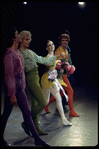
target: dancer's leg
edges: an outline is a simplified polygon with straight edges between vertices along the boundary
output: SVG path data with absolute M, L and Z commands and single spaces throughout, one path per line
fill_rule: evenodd
M 46 146 L 46 144 L 39 136 L 37 132 L 34 124 L 32 119 L 30 110 L 29 109 L 26 95 L 24 90 L 23 89 L 21 90 L 17 93 L 17 101 L 18 105 L 21 110 L 23 115 L 24 121 L 26 125 L 29 129 L 31 131 L 32 135 L 33 136 L 35 140 L 35 144 L 38 145 L 42 145 Z
M 31 93 L 32 106 L 31 107 L 31 114 L 35 115 L 36 113 L 36 115 L 40 113 L 44 108 L 46 105 L 46 101 L 44 97 L 44 95 L 39 83 L 39 76 L 36 74 L 37 75 L 33 74 L 35 75 L 30 75 L 26 76 L 27 78 L 27 85 L 29 89 L 29 90 Z
M 47 113 L 51 113 L 50 112 L 48 108 L 49 105 L 56 100 L 54 96 L 52 95 L 49 100 L 49 102 L 44 109 Z
M 46 104 L 48 105 L 49 104 L 50 94 L 50 90 L 51 89 L 47 88 L 42 87 L 42 88 L 44 95 L 44 96 L 46 100 Z M 43 109 L 48 113 L 50 113 L 47 106 Z
M 33 94 L 29 91 L 31 99 L 32 99 L 31 111 L 31 115 L 35 125 L 37 131 L 39 135 L 47 135 L 48 133 L 43 131 L 43 129 L 42 131 L 38 122 L 39 121 L 38 118 L 38 114 L 34 113 L 34 111 L 38 104 L 38 102 L 33 96 Z
M 50 103 L 49 102 L 50 96 L 50 89 L 48 88 L 43 88 L 45 87 L 42 88 L 44 96 L 46 100 L 46 104 Z
M 10 104 L 10 97 L 6 96 L 4 102 L 4 108 L 3 112 L 1 116 L 1 145 L 3 146 L 7 146 L 7 143 L 4 139 L 4 133 L 7 122 L 8 119 L 11 113 L 13 107 L 14 106 Z
M 47 113 L 50 113 L 48 107 L 52 102 L 56 101 L 55 97 L 52 95 L 49 100 L 49 102 L 44 109 Z M 62 90 L 60 90 L 60 94 L 62 98 L 64 95 Z
M 60 95 L 59 90 L 57 86 L 57 84 L 53 87 L 55 88 L 51 88 L 51 92 L 54 97 L 55 97 L 56 101 L 57 108 L 61 116 L 63 124 L 66 125 L 72 125 L 66 118 L 64 112 L 62 104 L 62 100 Z
M 73 116 L 78 116 L 76 117 L 80 116 L 74 111 L 73 106 L 73 90 L 68 79 L 66 75 L 63 75 L 63 80 L 67 85 L 67 87 L 63 86 L 64 90 L 66 91 L 69 98 L 68 102 L 70 110 L 70 115 Z
M 46 105 L 46 101 L 44 97 L 44 95 L 39 83 L 39 78 L 38 74 L 33 74 L 35 75 L 28 75 L 26 76 L 27 80 L 27 85 L 29 89 L 31 99 L 32 103 L 31 108 L 31 115 L 35 125 L 37 131 L 40 135 L 44 135 L 49 134 L 41 130 L 40 126 L 39 126 L 38 122 L 37 118 L 38 120 L 38 114 L 43 110 Z

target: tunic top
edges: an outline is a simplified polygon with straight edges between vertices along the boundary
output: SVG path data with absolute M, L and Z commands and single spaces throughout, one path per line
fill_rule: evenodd
M 16 92 L 16 80 L 15 78 L 20 72 L 22 76 L 22 88 L 25 89 L 26 85 L 25 80 L 24 69 L 23 64 L 23 60 L 21 54 L 17 48 L 17 52 L 12 48 L 8 48 L 8 49 L 5 54 L 4 59 L 4 63 L 5 79 L 8 91 L 8 96 L 15 96 Z M 17 53 L 18 51 L 18 55 Z
M 54 65 L 54 64 L 56 60 L 57 56 L 47 57 L 38 56 L 36 53 L 29 49 L 24 50 L 20 49 L 19 49 L 22 55 L 24 60 L 23 59 L 24 62 L 25 72 L 27 72 L 34 68 L 34 67 L 38 67 L 37 63 L 43 64 L 46 65 L 50 65 L 48 66 L 53 65 Z
M 50 88 L 54 86 L 54 84 L 55 86 L 54 81 L 49 80 L 48 77 L 49 76 L 48 73 L 49 70 L 53 71 L 53 69 L 54 71 L 58 62 L 58 60 L 56 60 L 55 64 L 48 67 L 48 71 L 43 74 L 42 78 L 41 79 L 41 86 L 45 88 Z M 63 85 L 67 87 L 67 83 L 66 85 L 65 83 L 62 79 L 58 79 L 61 85 Z M 48 57 L 49 57 L 49 55 L 45 56 Z
M 66 55 L 67 56 L 63 59 L 68 62 L 69 60 L 69 55 L 67 50 L 66 48 L 64 52 L 63 48 L 60 46 L 56 49 L 55 54 L 56 55 L 60 55 L 58 54 L 65 53 Z M 61 56 L 60 58 L 62 58 Z

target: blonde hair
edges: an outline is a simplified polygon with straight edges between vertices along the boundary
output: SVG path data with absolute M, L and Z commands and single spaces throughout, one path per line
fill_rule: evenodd
M 32 36 L 30 32 L 31 31 L 22 30 L 24 31 L 21 31 L 19 35 L 20 35 L 20 37 L 22 40 L 22 42 L 24 38 L 27 37 L 31 37 Z

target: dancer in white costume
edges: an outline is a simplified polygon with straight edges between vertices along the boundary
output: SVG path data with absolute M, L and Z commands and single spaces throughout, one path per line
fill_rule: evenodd
M 65 116 L 62 104 L 62 100 L 60 94 L 60 90 L 61 88 L 65 96 L 67 101 L 68 101 L 68 96 L 66 95 L 64 90 L 57 79 L 57 70 L 55 70 L 56 65 L 58 62 L 58 60 L 57 60 L 55 65 L 49 66 L 47 66 L 47 70 L 46 73 L 44 73 L 41 79 L 41 85 L 45 98 L 47 103 L 45 104 L 48 104 L 50 97 L 50 93 L 55 97 L 56 101 L 57 108 L 59 112 L 62 119 L 63 126 L 64 125 L 71 125 L 73 124 L 69 122 Z M 49 40 L 48 39 L 47 44 L 46 50 L 48 50 L 48 54 L 47 57 L 50 57 L 54 55 L 55 46 L 53 42 Z

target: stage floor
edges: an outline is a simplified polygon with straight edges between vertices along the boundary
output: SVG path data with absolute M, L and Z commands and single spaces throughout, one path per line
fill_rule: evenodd
M 69 117 L 69 106 L 67 105 L 65 106 L 68 110 L 65 114 L 67 118 L 71 123 L 72 121 L 72 126 L 63 126 L 61 118 L 58 112 L 56 112 L 56 102 L 51 103 L 49 107 L 50 114 L 45 114 L 47 113 L 43 110 L 40 117 L 40 126 L 44 131 L 48 132 L 48 135 L 42 136 L 40 136 L 43 140 L 51 146 L 73 146 L 71 147 L 78 146 L 96 146 L 98 143 L 98 95 L 98 91 L 96 87 L 92 85 L 88 86 L 89 85 L 74 85 L 73 90 L 74 88 L 74 101 L 73 106 L 74 104 L 74 110 L 81 116 L 79 117 Z M 34 143 L 34 139 L 31 137 L 27 136 L 21 126 L 22 121 L 23 123 L 23 118 L 20 110 L 18 107 L 14 107 L 12 112 L 8 120 L 8 121 L 5 132 L 5 140 L 13 146 L 35 146 Z M 2 105 L 1 110 L 2 112 L 3 106 L 3 101 L 4 93 L 2 89 L 1 98 L 1 105 Z M 28 90 L 26 90 L 28 97 L 29 102 L 29 106 L 31 106 L 31 102 L 28 94 Z

